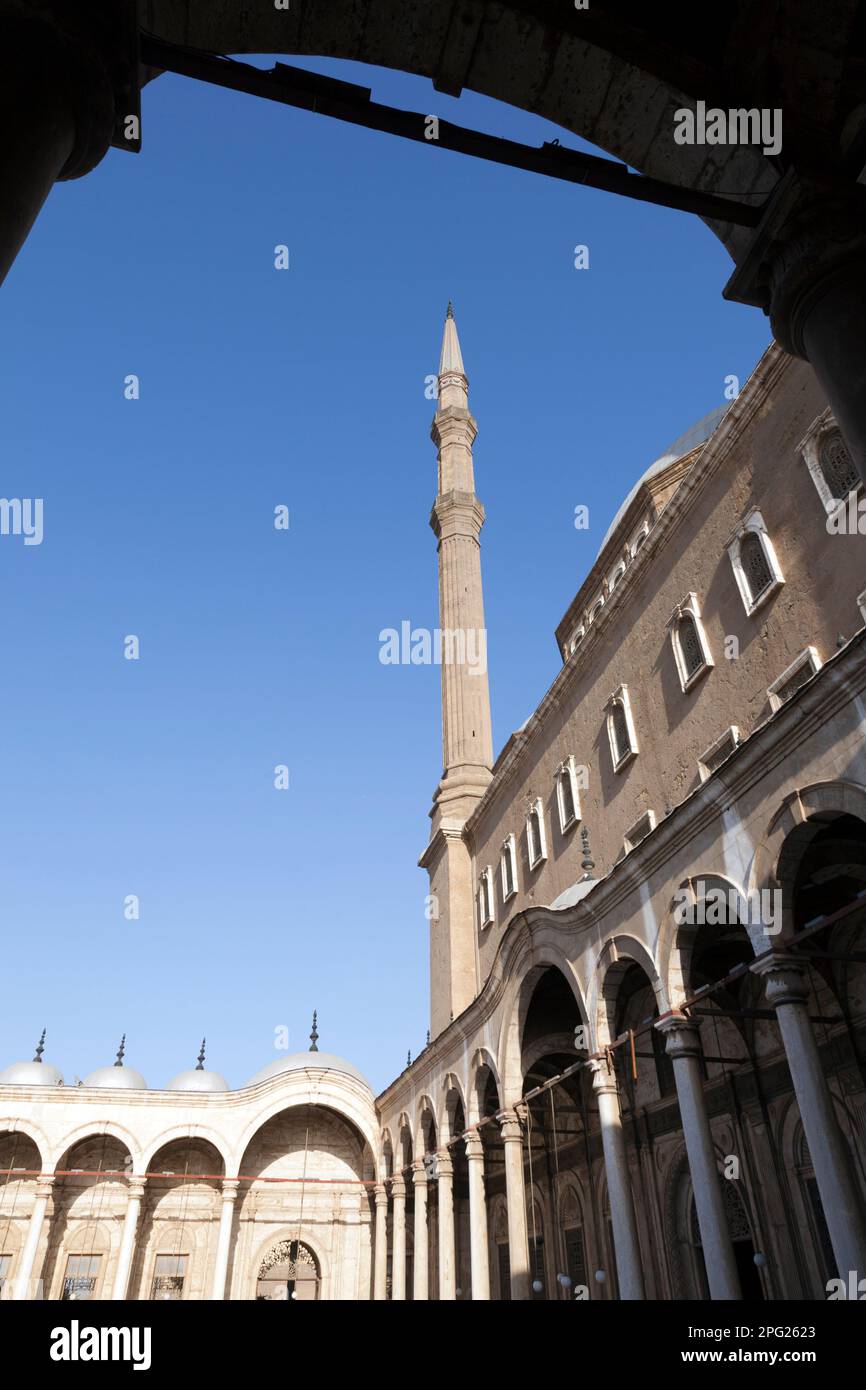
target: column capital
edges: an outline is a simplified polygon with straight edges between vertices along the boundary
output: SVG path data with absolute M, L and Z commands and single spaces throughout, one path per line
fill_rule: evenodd
M 467 1159 L 470 1163 L 483 1161 L 484 1153 L 483 1142 L 480 1133 L 476 1130 L 468 1131 L 464 1136 L 464 1143 Z
M 147 1184 L 147 1176 L 131 1175 L 127 1187 L 127 1195 L 129 1200 L 142 1200 L 144 1196 Z
M 615 1071 L 609 1057 L 597 1057 L 589 1060 L 587 1065 L 591 1073 L 593 1090 L 596 1095 L 605 1094 L 613 1094 L 618 1095 L 618 1085 Z
M 374 1189 L 374 1193 L 375 1203 L 377 1207 L 387 1207 L 388 1200 L 386 1186 L 382 1183 L 378 1183 Z
M 673 1012 L 657 1020 L 654 1026 L 664 1036 L 667 1054 L 673 1060 L 684 1057 L 700 1058 L 702 1054 L 700 1038 L 700 1020 L 693 1019 L 679 1012 Z
M 803 329 L 815 302 L 838 274 L 849 272 L 853 264 L 861 263 L 866 271 L 866 197 L 862 188 L 806 177 L 791 168 L 776 186 L 749 248 L 723 291 L 728 299 L 761 307 L 769 315 L 775 338 L 788 353 L 807 360 Z
M 437 1153 L 437 1166 L 439 1179 L 450 1179 L 453 1175 L 454 1168 L 450 1150 L 446 1148 Z
M 428 1182 L 426 1170 L 423 1161 L 419 1160 L 412 1164 L 411 1172 L 413 1185 L 416 1189 L 422 1187 L 426 1188 Z
M 392 1197 L 396 1199 L 405 1199 L 406 1193 L 406 1183 L 401 1173 L 397 1174 L 391 1180 L 391 1189 Z
M 222 1182 L 222 1200 L 226 1203 L 231 1203 L 236 1200 L 240 1187 L 240 1179 L 234 1179 L 224 1178 Z
M 502 1138 L 505 1143 L 522 1141 L 525 1115 L 525 1107 L 517 1106 L 502 1110 L 496 1115 L 496 1119 L 499 1124 Z
M 758 959 L 750 966 L 750 970 L 763 980 L 767 1002 L 774 1008 L 784 1004 L 805 1004 L 809 994 L 807 963 L 801 959 L 780 951 L 770 953 Z
M 35 1188 L 35 1194 L 37 1198 L 46 1198 L 50 1197 L 57 1181 L 55 1174 L 41 1175 L 37 1180 Z

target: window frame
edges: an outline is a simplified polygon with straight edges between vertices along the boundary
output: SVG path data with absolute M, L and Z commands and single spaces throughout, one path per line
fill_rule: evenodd
M 705 628 L 702 621 L 698 597 L 695 592 L 690 592 L 674 610 L 668 624 L 674 658 L 682 692 L 687 693 L 714 665 Z M 689 675 L 679 632 L 680 626 L 684 618 L 690 618 L 693 622 L 702 656 L 702 663 Z
M 528 861 L 530 869 L 533 870 L 547 859 L 548 855 L 544 814 L 541 798 L 537 797 L 530 805 L 527 811 L 525 819 Z M 537 853 L 533 857 L 532 813 L 537 812 L 540 842 L 537 848 Z
M 623 846 L 624 855 L 630 854 L 656 827 L 657 823 L 654 810 L 647 808 L 627 830 L 624 835 Z M 632 837 L 646 823 L 645 832 L 636 838 Z
M 638 754 L 639 748 L 627 684 L 622 684 L 615 690 L 606 703 L 606 722 L 613 770 L 619 774 Z M 614 727 L 614 708 L 618 703 L 623 707 L 630 747 L 622 756 L 618 752 Z
M 560 833 L 564 834 L 578 824 L 581 819 L 581 811 L 579 791 L 577 784 L 576 766 L 574 755 L 570 754 L 558 767 L 555 775 L 557 808 L 558 808 Z M 573 815 L 566 821 L 563 791 L 564 782 L 567 777 L 572 799 Z
M 698 766 L 701 782 L 705 782 L 718 768 L 710 768 L 707 764 L 720 750 L 726 741 L 732 742 L 729 757 L 740 745 L 742 740 L 738 726 L 732 725 L 725 729 L 698 758 Z
M 825 411 L 814 420 L 809 430 L 798 446 L 798 451 L 809 472 L 810 476 L 827 514 L 832 514 L 840 503 L 845 503 L 852 490 L 856 495 L 863 490 L 862 478 L 858 480 L 845 498 L 834 498 L 827 483 L 820 457 L 822 444 L 827 435 L 838 431 L 847 449 L 848 446 L 837 420 L 829 406 Z
M 755 508 L 738 526 L 727 544 L 727 548 L 735 579 L 746 612 L 749 617 L 759 610 L 784 585 L 785 581 L 761 512 Z M 753 598 L 751 590 L 742 561 L 741 552 L 743 541 L 750 532 L 757 535 L 771 574 L 771 582 L 760 594 Z
M 490 926 L 494 923 L 494 900 L 492 867 L 488 864 L 480 871 L 478 883 L 478 907 L 480 928 L 483 930 Z
M 808 646 L 798 656 L 767 688 L 767 693 L 772 711 L 775 712 L 780 709 L 792 699 L 793 695 L 784 698 L 778 692 L 805 665 L 811 665 L 811 676 L 815 675 L 821 670 L 823 663 L 817 650 L 814 646 Z
M 500 855 L 500 877 L 503 903 L 507 902 L 518 893 L 516 841 L 514 833 L 510 832 L 503 842 Z M 510 864 L 511 882 L 512 887 L 508 888 L 506 874 L 506 864 Z

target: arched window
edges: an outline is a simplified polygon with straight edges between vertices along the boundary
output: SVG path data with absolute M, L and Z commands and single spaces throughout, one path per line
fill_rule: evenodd
M 547 858 L 546 842 L 542 804 L 539 798 L 529 808 L 527 815 L 526 822 L 527 849 L 530 868 L 534 868 L 538 863 Z
M 677 629 L 677 637 L 682 657 L 684 673 L 687 680 L 697 672 L 705 663 L 705 656 L 696 622 L 692 614 L 686 613 L 680 618 Z
M 648 531 L 646 530 L 642 530 L 635 539 L 632 549 L 632 558 L 633 558 L 647 539 Z
M 612 593 L 619 581 L 625 573 L 625 565 L 621 564 L 614 572 L 611 577 L 609 584 L 609 593 Z
M 844 499 L 860 482 L 859 474 L 838 428 L 833 428 L 822 437 L 819 447 L 819 464 L 824 478 L 831 495 L 835 499 Z
M 616 700 L 612 706 L 611 715 L 615 755 L 618 764 L 631 750 L 628 724 L 624 707 L 621 700 Z
M 589 622 L 593 622 L 602 610 L 605 601 L 601 598 L 596 601 L 591 610 L 589 616 Z
M 748 530 L 743 537 L 740 548 L 740 560 L 751 600 L 753 604 L 775 581 L 760 534 L 753 530 Z

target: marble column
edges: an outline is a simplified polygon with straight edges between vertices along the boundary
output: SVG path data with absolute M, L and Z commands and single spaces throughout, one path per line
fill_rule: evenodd
M 375 1225 L 374 1248 L 374 1287 L 373 1296 L 375 1301 L 385 1301 L 387 1294 L 387 1194 L 384 1185 L 378 1184 L 375 1189 Z
M 510 1283 L 512 1300 L 528 1300 L 530 1296 L 529 1252 L 524 1174 L 522 1125 L 516 1109 L 501 1111 L 498 1118 L 503 1141 L 509 1240 Z
M 438 1186 L 438 1213 L 439 1301 L 453 1301 L 456 1297 L 456 1260 L 453 1188 L 453 1164 L 449 1153 L 446 1149 L 437 1156 Z
M 423 1162 L 413 1164 L 412 1177 L 414 1191 L 413 1268 L 413 1301 L 426 1301 L 429 1297 L 428 1244 L 428 1209 L 427 1204 L 428 1190 L 427 1177 Z
M 392 1235 L 392 1284 L 391 1293 L 392 1301 L 405 1301 L 406 1297 L 406 1184 L 402 1176 L 398 1176 L 393 1179 L 391 1186 L 393 1218 Z
M 42 1234 L 49 1200 L 55 1180 L 53 1176 L 39 1177 L 36 1186 L 35 1199 L 28 1226 L 27 1234 L 14 1286 L 14 1299 L 21 1301 L 35 1298 L 35 1293 L 31 1286 L 34 1267 Z
M 80 19 L 74 6 L 65 7 L 64 24 L 57 24 L 50 12 L 29 6 L 0 0 L 0 283 L 4 279 L 56 179 L 78 177 L 93 168 L 105 154 L 112 138 L 115 116 L 115 97 L 108 71 L 119 55 L 99 50 L 112 44 L 107 27 L 83 33 L 80 43 L 75 33 Z M 87 14 L 83 14 L 83 31 L 87 25 Z
M 240 1184 L 237 1179 L 224 1179 L 222 1185 L 222 1201 L 216 1253 L 210 1299 L 220 1301 L 226 1298 L 226 1288 L 235 1206 Z
M 703 1091 L 699 1023 L 679 1014 L 670 1014 L 655 1025 L 665 1037 L 667 1054 L 672 1058 L 679 1106 L 710 1293 L 712 1300 L 733 1301 L 743 1298 L 722 1193 L 721 1184 Z
M 602 1140 L 620 1296 L 623 1301 L 643 1300 L 645 1296 L 642 1265 L 622 1122 L 616 1075 L 606 1060 L 594 1060 L 591 1065 L 594 1091 L 597 1099 Z
M 810 362 L 829 401 L 861 477 L 866 478 L 866 341 L 862 329 L 866 316 L 866 215 L 861 187 L 818 181 L 791 168 L 775 187 L 761 223 L 724 291 L 727 298 L 764 308 L 770 319 L 774 336 L 787 352 Z
M 129 1283 L 135 1249 L 135 1244 L 146 1179 L 137 1177 L 131 1177 L 127 1192 L 127 1202 L 122 1231 L 120 1248 L 112 1293 L 112 1300 L 127 1300 Z
M 763 979 L 767 1001 L 775 1010 L 834 1253 L 840 1275 L 844 1280 L 850 1271 L 857 1271 L 860 1278 L 866 1274 L 866 1229 L 846 1142 L 839 1125 L 835 1106 L 822 1065 L 809 1016 L 808 966 L 802 960 L 776 953 L 754 963 L 752 970 Z
M 490 1277 L 483 1145 L 480 1135 L 476 1132 L 465 1135 L 465 1144 L 468 1167 L 471 1278 L 471 1295 L 473 1300 L 490 1301 Z

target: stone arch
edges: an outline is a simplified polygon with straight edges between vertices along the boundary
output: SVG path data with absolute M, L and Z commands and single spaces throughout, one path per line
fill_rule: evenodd
M 439 1142 L 439 1131 L 436 1108 L 429 1094 L 425 1093 L 420 1097 L 417 1108 L 416 1128 L 414 1144 L 415 1152 L 420 1158 L 429 1153 L 434 1152 Z M 431 1128 L 433 1148 L 429 1148 Z
M 538 115 L 581 136 L 642 173 L 680 185 L 768 193 L 779 177 L 773 162 L 757 148 L 735 143 L 706 150 L 700 143 L 676 144 L 676 112 L 694 103 L 684 93 L 685 69 L 671 65 L 663 39 L 660 51 L 656 31 L 641 29 L 641 43 L 622 46 L 583 14 L 537 15 L 508 2 L 491 8 L 480 0 L 466 0 L 460 15 L 462 29 L 456 28 L 451 0 L 430 0 L 421 13 L 387 0 L 368 0 L 335 18 L 329 7 L 258 8 L 254 23 L 245 11 L 234 6 L 201 8 L 190 0 L 148 0 L 141 23 L 147 30 L 174 43 L 222 53 L 271 53 L 324 56 L 391 68 L 433 80 L 444 91 L 470 90 Z M 726 224 L 712 227 L 729 250 L 746 242 L 742 230 Z
M 446 1072 L 441 1084 L 441 1096 L 439 1112 L 438 1130 L 441 1146 L 452 1142 L 461 1131 L 455 1127 L 458 1103 L 461 1107 L 465 1123 L 468 1112 L 463 1086 L 455 1072 Z
M 784 871 L 783 850 L 792 833 L 808 840 L 808 821 L 818 821 L 814 833 L 821 828 L 821 821 L 828 821 L 842 815 L 851 815 L 866 823 L 866 787 L 855 781 L 840 780 L 817 782 L 789 793 L 776 809 L 754 854 L 748 891 L 780 888 Z
M 381 1142 L 381 1166 L 382 1176 L 386 1178 L 394 1176 L 394 1147 L 389 1128 L 385 1128 L 382 1133 Z
M 228 1162 L 228 1148 L 223 1137 L 207 1126 L 196 1124 L 175 1125 L 159 1133 L 143 1151 L 141 1172 L 147 1172 L 154 1157 L 162 1148 L 177 1141 L 203 1142 L 211 1145 L 222 1161 L 224 1174 L 231 1172 Z
M 542 975 L 550 968 L 556 969 L 564 978 L 571 989 L 581 1022 L 589 1024 L 588 1013 L 575 967 L 564 953 L 548 942 L 532 950 L 531 963 L 510 985 L 503 1009 L 504 1021 L 500 1043 L 499 1074 L 502 1079 L 500 1097 L 504 1108 L 512 1105 L 521 1098 L 523 1081 L 522 1062 L 522 1041 L 525 1022 L 535 988 Z
M 695 945 L 702 916 L 712 907 L 722 902 L 722 895 L 729 910 L 733 908 L 748 937 L 754 956 L 767 949 L 768 938 L 754 921 L 747 896 L 742 887 L 728 876 L 714 872 L 698 872 L 685 879 L 678 885 L 666 918 L 659 950 L 659 972 L 671 1009 L 678 1009 L 690 993 L 689 982 Z
M 362 1104 L 356 1101 L 354 1093 L 337 1078 L 326 1076 L 317 1084 L 314 1096 L 310 1091 L 305 1079 L 296 1074 L 291 1085 L 277 1091 L 246 1125 L 230 1152 L 227 1172 L 239 1173 L 239 1165 L 252 1139 L 274 1117 L 288 1110 L 310 1106 L 332 1111 L 338 1115 L 354 1129 L 364 1141 L 371 1170 L 370 1177 L 381 1182 L 381 1139 L 372 1104 Z
M 633 964 L 639 965 L 650 982 L 661 1015 L 668 1011 L 669 1003 L 659 972 L 646 946 L 635 938 L 623 935 L 611 938 L 604 944 L 597 959 L 594 977 L 594 989 L 597 1007 L 595 1027 L 595 1040 L 598 1048 L 608 1047 L 613 1040 L 614 1020 L 617 998 L 623 978 Z
M 470 1081 L 468 1099 L 467 1122 L 470 1126 L 477 1124 L 482 1117 L 484 1097 L 490 1078 L 495 1086 L 500 1107 L 502 1103 L 502 1090 L 496 1060 L 491 1050 L 485 1047 L 478 1047 L 473 1055 L 470 1064 Z
M 17 1117 L 0 1118 L 0 1138 L 8 1136 L 14 1140 L 14 1135 L 19 1134 L 29 1139 L 36 1149 L 39 1159 L 40 1171 L 47 1173 L 53 1171 L 56 1166 L 56 1156 L 52 1162 L 51 1157 L 52 1147 L 47 1137 L 37 1124 L 28 1119 L 23 1120 Z
M 277 1262 L 311 1264 L 315 1271 L 314 1277 L 317 1284 L 317 1297 L 323 1297 L 327 1263 L 325 1253 L 306 1236 L 299 1240 L 297 1229 L 290 1230 L 285 1227 L 285 1234 L 271 1233 L 258 1247 L 250 1265 L 249 1276 L 252 1282 L 251 1298 L 257 1298 L 259 1286 L 270 1261 L 275 1262 L 269 1267 L 273 1267 Z
M 97 1120 L 87 1123 L 83 1123 L 63 1136 L 52 1149 L 48 1166 L 52 1172 L 59 1168 L 64 1157 L 76 1146 L 90 1137 L 99 1138 L 106 1135 L 115 1139 L 126 1148 L 132 1160 L 132 1172 L 138 1174 L 145 1171 L 139 1142 L 126 1127 L 113 1121 Z

